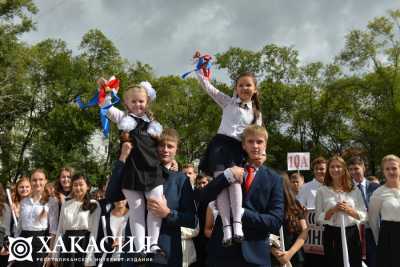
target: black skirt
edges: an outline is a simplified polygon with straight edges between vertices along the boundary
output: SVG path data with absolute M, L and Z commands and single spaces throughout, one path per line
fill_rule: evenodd
M 87 230 L 69 230 L 65 232 L 62 238 L 67 251 L 71 251 L 71 241 L 70 237 L 75 237 L 75 241 L 82 237 L 77 243 L 84 251 L 88 247 L 90 232 Z M 61 253 L 60 258 L 59 267 L 84 267 L 85 263 L 86 253 L 81 252 L 75 248 L 76 252 L 74 253 Z
M 137 124 L 136 128 L 129 133 L 133 143 L 133 148 L 125 164 L 122 174 L 122 188 L 126 189 L 146 192 L 164 183 L 160 162 L 158 156 L 157 146 L 158 144 L 157 140 L 150 136 L 147 132 L 150 123 L 135 117 L 131 117 L 136 120 Z
M 382 221 L 380 226 L 379 237 L 377 248 L 377 258 L 376 267 L 396 267 L 400 266 L 400 257 L 398 256 L 400 244 L 400 222 L 388 221 Z
M 242 147 L 242 143 L 234 138 L 220 134 L 216 134 L 208 145 L 208 146 L 204 155 L 200 162 L 199 169 L 206 174 L 213 177 L 215 171 L 223 171 L 227 168 L 234 166 L 242 166 L 245 161 L 245 156 L 246 154 Z
M 44 263 L 44 259 L 47 255 L 48 254 L 38 252 L 42 247 L 43 245 L 39 238 L 40 237 L 44 237 L 48 236 L 48 232 L 47 230 L 41 231 L 28 231 L 22 230 L 20 237 L 26 238 L 33 237 L 32 240 L 32 258 L 33 262 L 29 261 L 16 261 L 13 266 L 18 267 L 42 267 Z M 10 250 L 14 250 L 11 246 Z
M 342 246 L 341 235 L 341 231 L 340 227 L 336 227 L 325 224 L 322 238 L 323 240 L 324 251 L 324 255 L 326 267 L 344 267 L 343 260 Z M 346 238 L 348 250 L 348 254 L 350 265 L 352 267 L 362 267 L 361 248 L 361 244 L 359 232 L 358 227 L 355 225 L 346 227 Z

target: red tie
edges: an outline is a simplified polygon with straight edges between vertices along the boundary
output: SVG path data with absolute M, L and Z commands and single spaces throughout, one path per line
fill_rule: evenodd
M 245 188 L 246 192 L 248 192 L 254 179 L 254 176 L 255 168 L 251 166 L 249 166 L 245 169 L 247 170 L 247 174 L 245 182 Z

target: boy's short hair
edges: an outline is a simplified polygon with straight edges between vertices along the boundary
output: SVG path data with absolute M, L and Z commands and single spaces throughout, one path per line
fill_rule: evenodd
M 182 170 L 183 169 L 193 168 L 196 172 L 195 166 L 193 164 L 189 163 L 185 164 L 182 166 Z
M 300 179 L 304 180 L 304 177 L 301 173 L 295 172 L 291 174 L 289 178 L 289 180 L 300 178 Z
M 321 164 L 327 164 L 327 160 L 324 157 L 320 156 L 316 158 L 312 161 L 311 165 L 312 167 L 313 170 L 315 166 Z
M 242 142 L 244 142 L 246 138 L 250 135 L 259 135 L 263 136 L 266 142 L 268 141 L 268 133 L 266 129 L 262 126 L 257 125 L 253 124 L 253 125 L 248 126 L 244 131 L 242 135 Z
M 358 165 L 365 166 L 365 163 L 362 157 L 358 156 L 354 156 L 350 158 L 347 163 L 347 166 L 354 165 Z
M 167 129 L 164 129 L 160 137 L 159 143 L 163 143 L 169 141 L 175 142 L 178 146 L 180 141 L 178 133 L 175 129 L 169 128 L 165 128 Z

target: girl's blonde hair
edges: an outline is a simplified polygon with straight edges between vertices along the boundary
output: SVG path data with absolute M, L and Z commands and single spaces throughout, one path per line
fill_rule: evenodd
M 139 85 L 131 85 L 133 86 L 129 86 L 124 93 L 123 98 L 124 96 L 124 100 L 131 96 L 134 92 L 143 92 L 146 94 L 147 100 L 145 113 L 149 118 L 150 120 L 154 120 L 154 115 L 151 111 L 149 105 L 150 107 L 151 100 L 147 91 L 143 86 Z
M 389 161 L 394 161 L 398 163 L 400 166 L 400 158 L 397 156 L 393 154 L 388 154 L 390 155 L 387 155 L 383 158 L 381 162 L 381 167 L 383 171 L 384 167 L 384 164 Z

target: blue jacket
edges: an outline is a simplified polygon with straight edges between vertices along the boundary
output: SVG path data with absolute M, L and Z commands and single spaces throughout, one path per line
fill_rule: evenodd
M 209 244 L 208 250 L 209 260 L 209 264 L 214 266 L 229 266 L 243 258 L 248 263 L 256 265 L 270 266 L 270 253 L 269 246 L 267 242 L 270 233 L 277 233 L 282 224 L 284 213 L 284 207 L 283 184 L 282 178 L 271 169 L 262 165 L 258 170 L 248 193 L 243 192 L 243 203 L 244 213 L 242 218 L 242 222 L 245 240 L 239 245 L 226 248 L 222 246 L 222 241 L 223 235 L 221 217 L 217 218 Z M 230 186 L 223 174 L 222 174 L 207 186 L 205 191 L 196 196 L 211 202 L 216 198 L 222 187 Z
M 163 219 L 160 231 L 159 242 L 160 247 L 165 251 L 168 259 L 168 265 L 159 265 L 155 263 L 145 266 L 182 267 L 182 258 L 181 235 L 180 227 L 195 228 L 197 224 L 196 209 L 193 196 L 194 196 L 190 182 L 186 175 L 180 172 L 171 172 L 164 168 L 163 169 L 163 175 L 165 179 L 163 186 L 164 194 L 167 201 L 167 206 L 171 209 L 171 213 L 168 217 Z M 110 183 L 113 178 L 115 182 L 118 179 L 124 166 L 123 161 L 117 161 L 114 166 Z M 115 198 L 121 198 L 116 193 L 117 186 L 113 183 L 114 190 L 107 190 L 111 199 L 113 194 Z M 125 262 L 122 266 L 137 266 L 132 262 Z

